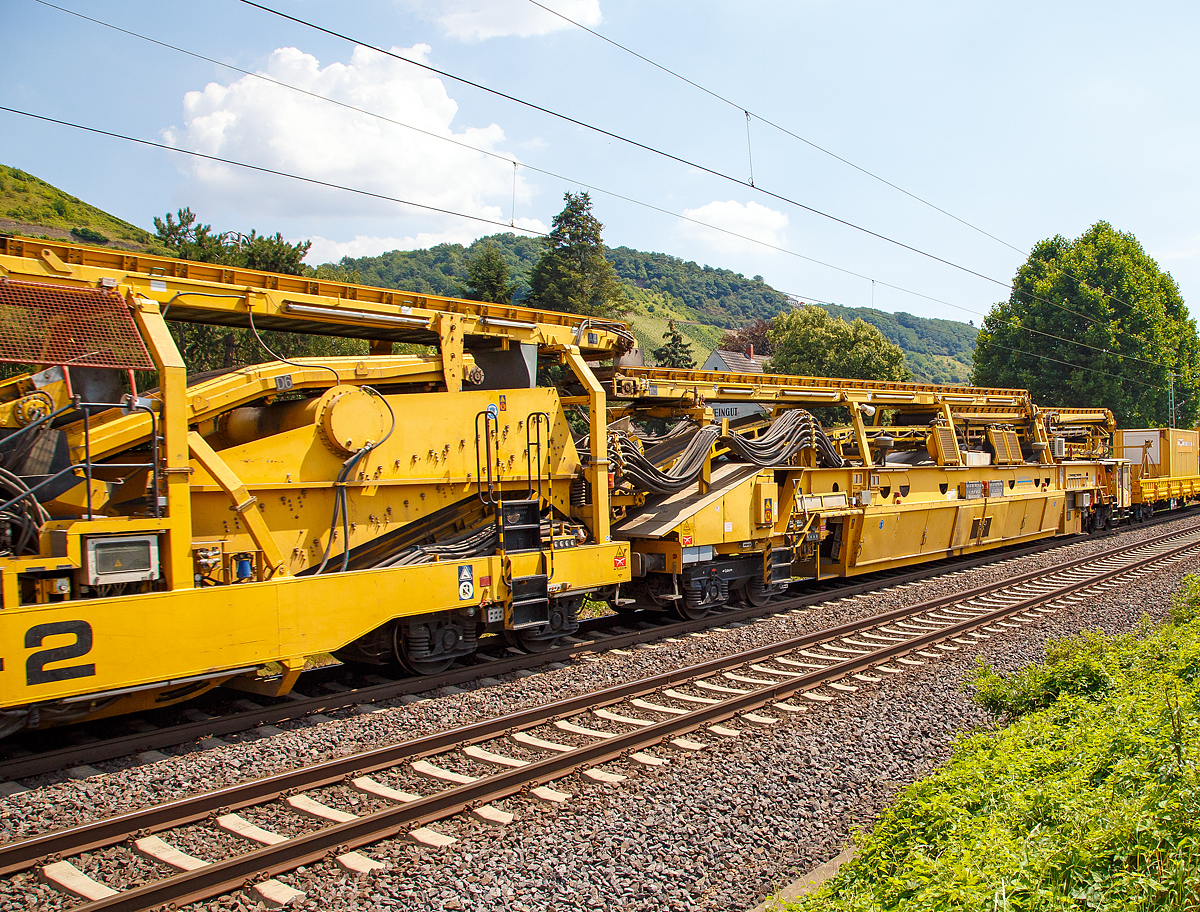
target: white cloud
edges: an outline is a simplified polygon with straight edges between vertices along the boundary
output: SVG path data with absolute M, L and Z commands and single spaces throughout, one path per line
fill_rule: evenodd
M 456 243 L 468 245 L 482 234 L 502 233 L 503 228 L 482 232 L 465 224 L 465 226 L 438 233 L 423 232 L 412 236 L 400 237 L 387 237 L 360 235 L 349 241 L 339 241 L 319 236 L 311 236 L 312 245 L 304 261 L 312 265 L 339 261 L 344 257 L 354 258 L 377 255 L 394 250 L 409 250 L 426 248 L 445 243 Z M 546 233 L 547 227 L 538 219 L 516 219 L 517 227 Z M 293 242 L 301 238 L 292 238 Z
M 348 63 L 334 62 L 323 68 L 315 57 L 291 47 L 275 50 L 262 72 L 271 78 L 433 133 L 429 136 L 248 76 L 226 85 L 215 83 L 184 95 L 185 126 L 163 131 L 168 143 L 214 155 L 452 211 L 508 222 L 514 190 L 513 167 L 507 162 L 434 138 L 445 137 L 494 152 L 506 139 L 500 125 L 455 130 L 452 125 L 458 109 L 441 80 L 397 59 L 357 46 Z M 193 207 L 203 213 L 213 201 L 243 212 L 290 217 L 417 218 L 444 231 L 453 219 L 369 197 L 268 176 L 217 163 L 193 160 L 184 165 L 193 186 L 188 188 Z M 393 52 L 423 62 L 431 48 L 421 45 Z M 517 205 L 530 202 L 531 188 L 517 175 Z
M 767 252 L 757 241 L 779 247 L 787 246 L 784 231 L 788 225 L 788 215 L 755 202 L 743 204 L 733 200 L 712 202 L 698 208 L 685 210 L 683 216 L 696 221 L 680 223 L 684 232 L 696 240 L 702 241 L 720 253 Z M 723 232 L 731 232 L 742 237 L 736 237 Z M 712 228 L 724 229 L 719 232 Z
M 398 0 L 404 8 L 440 25 L 449 37 L 464 41 L 481 41 L 497 37 L 512 36 L 525 37 L 538 36 L 573 27 L 569 22 L 544 10 L 525 0 Z M 544 5 L 583 25 L 594 28 L 601 23 L 599 0 L 545 0 Z

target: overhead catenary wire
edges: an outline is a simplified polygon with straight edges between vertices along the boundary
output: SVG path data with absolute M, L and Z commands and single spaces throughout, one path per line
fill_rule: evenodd
M 731 99 L 628 47 L 536 0 L 527 0 L 533 5 L 610 45 L 679 80 L 719 101 L 744 113 L 748 122 L 752 116 L 764 124 L 851 168 L 1023 256 L 1028 256 L 1030 252 L 1005 240 L 969 221 L 830 150 Z M 1111 293 L 1087 284 L 1065 267 L 1054 263 L 1054 268 L 1075 279 L 1091 290 L 1099 292 L 1109 299 L 1128 306 L 1132 305 Z M 751 170 L 751 185 L 753 185 L 753 174 Z M 1070 311 L 1081 317 L 1085 315 Z
M 991 283 L 1012 290 L 1012 284 L 977 271 L 968 267 L 786 196 L 753 184 L 748 181 L 574 117 L 402 55 L 313 22 L 251 0 L 237 0 L 244 4 L 321 33 L 346 41 L 522 106 L 715 177 L 741 186 L 903 249 Z M 1041 299 L 1052 306 L 1059 307 L 1078 317 L 1100 323 L 1094 318 L 1068 309 L 1054 302 Z
M 70 121 L 13 108 L 0 104 L 0 109 L 7 113 L 14 114 L 60 126 L 70 127 L 74 130 L 78 130 L 114 139 L 120 139 L 128 142 L 182 155 L 187 155 L 236 167 L 292 180 L 296 180 L 315 185 L 348 192 L 403 205 L 413 206 L 417 209 L 423 209 L 433 211 L 445 215 L 455 216 L 504 228 L 510 228 L 545 239 L 546 233 L 532 228 L 524 228 L 482 217 L 444 208 L 414 202 L 410 200 L 387 196 L 383 193 L 377 193 L 313 178 L 307 178 L 303 175 L 290 173 L 276 168 L 267 168 L 246 162 L 241 162 L 228 158 L 208 154 L 161 143 L 154 142 L 154 140 L 128 136 L 126 134 L 89 126 Z M 609 193 L 614 197 L 660 212 L 665 215 L 670 215 L 706 228 L 711 228 L 717 232 L 753 242 L 796 258 L 820 265 L 833 270 L 868 281 L 877 281 L 859 272 L 819 260 L 774 244 L 756 239 L 724 228 L 720 228 L 693 218 L 670 211 L 648 203 L 641 203 L 636 200 L 593 187 L 592 189 L 602 193 Z M 910 294 L 926 300 L 937 302 L 967 313 L 972 313 L 982 316 L 986 315 L 932 296 L 888 282 L 877 280 L 882 286 L 893 289 L 905 294 Z M 1026 330 L 1049 337 L 1055 340 L 1088 348 L 1094 348 L 1084 343 L 1059 336 L 1053 336 L 1039 330 L 1029 330 L 1022 325 L 1022 330 Z M 1149 361 L 1135 356 L 1109 352 L 1105 349 L 1095 349 L 1110 354 L 1117 354 L 1126 359 L 1140 361 L 1146 364 L 1157 365 L 1157 361 Z
M 872 306 L 874 302 L 874 286 L 876 282 L 892 289 L 978 316 L 986 318 L 986 314 L 925 294 L 890 283 L 792 251 L 788 249 L 677 213 L 653 205 L 576 179 L 520 162 L 503 154 L 471 145 L 394 119 L 381 114 L 324 96 L 259 73 L 253 72 L 141 34 L 65 8 L 45 0 L 34 0 L 40 4 L 92 23 L 182 54 L 217 65 L 295 92 L 410 130 L 453 145 L 510 163 L 514 168 L 513 179 L 512 215 L 507 227 L 541 236 L 540 232 L 515 226 L 515 205 L 517 168 L 523 166 L 530 170 L 556 179 L 573 182 L 588 189 L 643 208 L 686 221 L 690 223 L 768 248 L 872 283 Z M 1119 357 L 1149 364 L 1157 364 L 1157 362 L 1090 346 L 1084 343 L 1021 326 L 1022 330 L 1108 354 L 1115 354 Z M 1053 306 L 1075 316 L 1085 316 L 1052 301 L 1035 295 L 1029 295 L 1035 299 Z M 460 213 L 454 213 L 467 218 L 478 218 Z M 1101 321 L 1087 317 L 1101 326 Z M 747 120 L 748 143 L 749 145 L 749 124 Z M 748 119 L 751 115 L 749 111 L 744 111 Z M 501 224 L 487 220 L 491 224 Z M 799 296 L 815 300 L 809 296 Z M 408 203 L 417 206 L 422 204 Z M 1114 300 L 1120 300 L 1109 295 Z
M 344 185 L 213 155 L 84 125 L 1 105 L 0 110 L 38 120 L 163 150 L 173 152 L 276 176 L 408 206 L 524 232 L 537 236 L 546 236 L 545 232 L 508 224 L 484 217 L 433 206 Z

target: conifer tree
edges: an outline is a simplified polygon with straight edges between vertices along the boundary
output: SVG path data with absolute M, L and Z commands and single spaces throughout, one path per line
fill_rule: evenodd
M 487 240 L 477 252 L 466 260 L 467 280 L 463 290 L 467 298 L 478 301 L 507 304 L 511 302 L 516 286 L 511 280 L 511 273 L 507 262 L 495 244 Z
M 544 252 L 531 273 L 531 291 L 527 303 L 540 309 L 563 311 L 604 318 L 618 317 L 629 308 L 628 296 L 611 263 L 607 260 L 601 235 L 603 226 L 592 213 L 590 196 L 587 192 L 573 193 L 564 193 L 565 207 L 555 218 L 550 235 L 543 241 Z
M 697 363 L 692 356 L 691 342 L 685 342 L 682 335 L 677 331 L 673 319 L 668 322 L 668 330 L 663 335 L 664 345 L 653 350 L 651 354 L 658 367 L 681 369 L 694 369 Z

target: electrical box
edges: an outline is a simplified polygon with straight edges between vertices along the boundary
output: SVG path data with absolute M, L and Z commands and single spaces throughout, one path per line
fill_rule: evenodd
M 778 485 L 773 482 L 760 482 L 754 485 L 753 509 L 756 524 L 760 526 L 773 525 L 777 515 Z
M 102 585 L 159 579 L 158 537 L 154 535 L 141 536 L 119 536 L 90 538 L 86 540 L 84 567 L 88 585 Z

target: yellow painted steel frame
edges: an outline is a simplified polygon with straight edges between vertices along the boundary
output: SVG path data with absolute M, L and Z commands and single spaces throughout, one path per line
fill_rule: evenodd
M 0 616 L 0 657 L 6 659 L 0 677 L 0 706 L 12 707 L 86 694 L 99 694 L 204 674 L 256 666 L 272 661 L 294 663 L 304 657 L 333 651 L 395 617 L 440 611 L 477 613 L 481 605 L 505 601 L 504 557 L 499 556 L 315 577 L 281 577 L 265 582 L 8 608 Z M 625 542 L 564 549 L 554 555 L 556 581 L 616 582 L 628 578 Z M 515 576 L 537 573 L 542 557 L 538 552 L 508 555 Z M 475 581 L 492 578 L 488 585 L 477 585 L 470 599 L 460 599 L 458 580 L 461 567 L 471 567 Z
M 541 345 L 576 346 L 597 358 L 628 345 L 632 338 L 626 323 L 590 320 L 575 315 L 428 295 L 415 295 L 399 291 L 298 276 L 291 276 L 34 238 L 0 237 L 0 274 L 17 279 L 96 287 L 103 281 L 197 317 L 198 321 L 245 327 L 247 308 L 252 308 L 259 328 L 347 334 L 379 339 L 419 339 L 434 344 L 456 343 L 460 348 L 464 336 L 482 336 Z M 446 363 L 448 387 L 453 390 L 462 377 L 461 364 Z
M 160 377 L 156 401 L 164 505 L 163 517 L 94 516 L 48 522 L 39 556 L 0 561 L 0 708 L 20 707 L 69 698 L 122 698 L 125 706 L 155 705 L 165 684 L 187 681 L 194 691 L 226 680 L 250 690 L 287 689 L 306 656 L 333 651 L 395 618 L 451 612 L 478 619 L 481 606 L 509 601 L 508 579 L 545 572 L 540 551 L 325 575 L 295 576 L 328 541 L 335 471 L 345 457 L 329 437 L 329 420 L 216 450 L 217 418 L 241 404 L 272 399 L 277 389 L 330 387 L 330 366 L 344 388 L 381 381 L 434 383 L 450 392 L 390 395 L 398 426 L 351 478 L 352 546 L 392 529 L 475 495 L 480 483 L 473 458 L 476 413 L 495 406 L 501 425 L 494 472 L 508 488 L 528 487 L 524 422 L 532 411 L 552 416 L 545 461 L 532 472 L 546 481 L 545 502 L 568 514 L 568 489 L 579 463 L 555 389 L 460 392 L 463 375 L 475 366 L 461 339 L 469 334 L 532 342 L 559 352 L 588 391 L 592 426 L 593 542 L 553 551 L 553 597 L 615 585 L 629 579 L 629 545 L 609 540 L 605 394 L 580 353 L 611 351 L 622 339 L 613 327 L 562 315 L 395 294 L 281 277 L 39 242 L 34 256 L 12 238 L 0 238 L 0 273 L 29 281 L 114 287 L 125 296 Z M 185 365 L 167 329 L 162 311 L 182 294 L 196 297 L 188 307 L 244 315 L 247 307 L 279 320 L 291 320 L 289 307 L 318 308 L 303 317 L 327 328 L 372 318 L 410 318 L 443 346 L 437 358 L 381 355 L 249 367 L 187 388 Z M 22 605 L 19 573 L 70 573 L 83 565 L 85 535 L 157 534 L 165 591 Z M 94 462 L 148 442 L 149 417 L 114 410 L 92 418 L 89 441 Z M 256 578 L 235 584 L 197 587 L 195 548 L 216 544 L 230 552 L 251 551 L 262 555 Z M 279 661 L 287 671 L 279 683 L 259 686 L 245 671 Z M 75 458 L 82 457 L 82 425 L 65 429 Z M 466 596 L 457 581 L 468 566 L 478 584 Z M 226 288 L 237 300 L 207 297 Z M 324 520 L 321 534 L 310 535 L 318 515 Z
M 1132 482 L 1134 504 L 1156 504 L 1173 499 L 1180 500 L 1189 500 L 1200 497 L 1200 476 L 1189 476 L 1185 477 L 1143 477 Z

